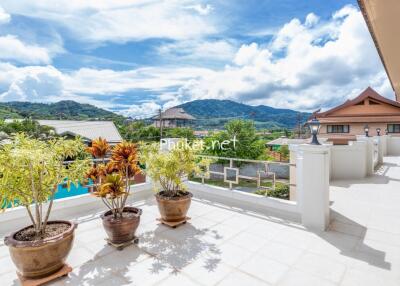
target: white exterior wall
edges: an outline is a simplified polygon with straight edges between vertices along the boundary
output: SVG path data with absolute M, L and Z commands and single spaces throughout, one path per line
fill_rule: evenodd
M 387 155 L 390 156 L 400 156 L 400 137 L 390 136 L 387 139 Z
M 367 160 L 366 156 L 367 152 L 367 146 L 366 142 L 356 142 L 352 141 L 349 145 L 339 145 L 331 146 L 331 180 L 350 179 L 356 179 L 363 178 L 367 176 Z
M 301 215 L 302 224 L 308 228 L 320 231 L 326 230 L 329 225 L 330 220 L 329 193 L 330 161 L 330 146 L 322 145 L 299 145 L 297 149 L 296 169 L 297 187 L 297 195 L 299 208 Z

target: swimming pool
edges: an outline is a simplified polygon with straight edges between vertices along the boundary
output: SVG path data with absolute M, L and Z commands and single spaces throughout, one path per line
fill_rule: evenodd
M 68 190 L 65 186 L 64 184 L 60 184 L 59 186 L 58 184 L 58 189 L 55 195 L 55 199 L 58 199 L 70 197 L 80 195 L 89 193 L 88 192 L 88 187 L 85 187 L 80 184 L 79 183 L 76 187 L 74 184 L 71 184 L 69 192 Z

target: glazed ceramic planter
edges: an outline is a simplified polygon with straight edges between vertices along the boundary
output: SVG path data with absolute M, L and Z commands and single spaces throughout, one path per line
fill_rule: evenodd
M 129 212 L 130 216 L 125 217 L 121 218 L 114 218 L 111 211 L 108 211 L 101 215 L 102 220 L 104 228 L 107 234 L 109 239 L 112 243 L 119 244 L 131 241 L 135 238 L 135 233 L 139 225 L 140 221 L 140 217 L 142 213 L 142 210 L 134 207 L 125 207 L 123 212 Z
M 188 192 L 187 191 L 187 195 L 178 197 L 169 197 L 163 196 L 163 191 L 155 195 L 158 205 L 159 210 L 162 220 L 169 222 L 174 222 L 185 221 L 187 213 L 191 203 L 192 193 Z
M 68 229 L 59 235 L 41 240 L 35 241 L 21 241 L 15 239 L 16 234 L 24 229 L 22 229 L 15 232 L 5 238 L 5 243 L 9 248 L 11 257 L 19 273 L 26 278 L 38 278 L 45 277 L 54 273 L 63 267 L 72 247 L 74 238 L 74 234 L 77 224 L 67 221 L 49 221 L 48 225 L 56 223 L 60 223 L 69 225 Z M 31 227 L 31 226 L 24 228 L 25 229 Z

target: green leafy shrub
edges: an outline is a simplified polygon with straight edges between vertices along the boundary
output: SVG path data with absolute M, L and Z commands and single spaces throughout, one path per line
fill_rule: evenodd
M 83 180 L 85 172 L 90 168 L 90 160 L 75 160 L 65 165 L 66 158 L 74 158 L 79 154 L 83 152 L 85 147 L 80 139 L 68 140 L 61 138 L 53 139 L 46 141 L 30 138 L 23 134 L 17 134 L 12 138 L 11 142 L 3 145 L 0 150 L 0 207 L 3 211 L 10 206 L 25 206 L 35 231 L 35 237 L 39 238 L 44 234 L 51 211 L 55 194 L 57 191 L 57 185 L 65 183 L 68 189 L 71 183 L 76 184 Z M 50 203 L 45 211 L 45 203 Z
M 259 190 L 255 191 L 255 194 L 273 197 L 281 199 L 286 199 L 286 200 L 290 199 L 290 190 L 289 185 L 278 182 L 279 183 L 276 183 L 275 189 L 266 190 L 268 189 Z

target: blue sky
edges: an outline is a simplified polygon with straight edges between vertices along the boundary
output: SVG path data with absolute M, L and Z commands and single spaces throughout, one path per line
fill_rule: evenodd
M 255 1 L 224 0 L 214 1 L 168 0 L 163 1 L 145 0 L 116 0 L 112 1 L 48 0 L 1 0 L 0 5 L 0 101 L 20 101 L 51 102 L 68 99 L 89 103 L 135 117 L 144 117 L 155 113 L 159 107 L 167 108 L 190 100 L 210 98 L 234 100 L 253 105 L 265 105 L 309 111 L 321 108 L 328 108 L 356 95 L 368 86 L 372 86 L 387 97 L 394 97 L 389 83 L 356 2 L 348 0 L 275 0 Z

